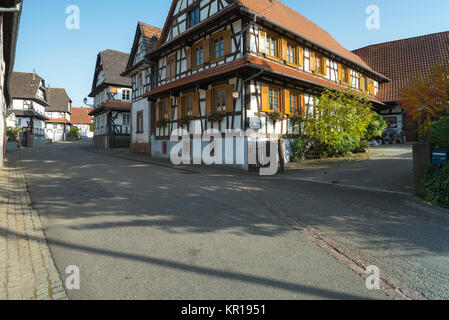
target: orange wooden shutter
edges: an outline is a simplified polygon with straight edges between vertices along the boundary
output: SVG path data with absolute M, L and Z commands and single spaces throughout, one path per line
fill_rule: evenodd
M 200 114 L 200 110 L 199 112 L 200 107 L 199 102 L 199 96 L 198 92 L 196 92 L 193 97 L 193 116 L 198 117 Z
M 210 55 L 209 40 L 204 40 L 203 43 L 203 61 L 204 63 L 208 63 L 210 60 Z
M 363 85 L 364 83 L 364 77 L 361 73 L 360 76 L 360 81 L 359 79 L 360 83 L 360 90 L 363 91 L 364 91 Z
M 297 64 L 301 67 L 305 66 L 304 65 L 304 54 L 303 47 L 299 46 L 298 46 L 296 51 L 298 52 L 296 53 L 297 59 Z
M 269 112 L 269 87 L 265 85 L 261 85 L 261 111 L 264 112 Z
M 210 89 L 206 91 L 206 115 L 210 115 L 212 112 L 212 90 Z
M 266 53 L 266 32 L 261 30 L 259 32 L 259 52 L 262 53 Z
M 338 64 L 338 80 L 341 81 L 342 81 L 342 65 L 340 64 Z
M 156 103 L 156 121 L 160 120 L 160 111 L 161 103 L 160 101 Z
M 191 47 L 187 47 L 186 50 L 186 60 L 187 70 L 190 70 L 192 66 L 192 49 Z
M 304 94 L 301 94 L 300 97 L 300 101 L 299 103 L 300 105 L 301 114 L 304 118 L 305 114 L 305 98 Z
M 290 91 L 286 89 L 284 89 L 283 92 L 283 107 L 284 113 L 288 115 L 291 114 L 290 96 Z
M 280 45 L 281 49 L 280 51 L 281 55 L 281 59 L 285 61 L 287 61 L 287 41 L 286 39 L 281 39 L 280 41 Z
M 226 90 L 226 111 L 229 112 L 233 112 L 234 110 L 234 101 L 233 97 L 234 87 L 231 83 L 230 85 L 227 85 Z
M 185 107 L 185 98 L 184 96 L 180 96 L 178 99 L 177 114 L 178 120 L 182 118 L 183 116 L 183 111 Z
M 310 57 L 309 69 L 310 71 L 314 71 L 316 70 L 315 63 L 315 53 L 312 51 L 311 50 L 309 55 Z
M 232 43 L 231 34 L 231 30 L 226 30 L 225 33 L 224 37 L 225 41 L 225 55 L 228 55 L 232 53 Z
M 324 56 L 322 56 L 323 66 L 323 75 L 326 76 L 327 74 L 327 58 Z
M 173 101 L 171 97 L 169 100 L 168 98 L 168 119 L 171 119 L 169 120 L 173 119 L 173 109 L 172 111 L 173 105 Z
M 375 95 L 374 80 L 370 79 L 369 82 L 369 89 L 370 95 L 374 96 Z

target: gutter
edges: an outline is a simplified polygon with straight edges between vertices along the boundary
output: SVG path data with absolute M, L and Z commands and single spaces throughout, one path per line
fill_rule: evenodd
M 267 22 L 276 26 L 293 34 L 318 47 L 323 48 L 332 54 L 350 62 L 374 74 L 380 78 L 385 80 L 387 82 L 391 82 L 391 80 L 379 73 L 360 64 L 349 58 L 345 57 L 344 57 L 340 54 L 302 35 L 301 35 L 294 31 L 283 26 L 278 23 L 271 20 L 263 16 L 261 16 L 257 13 L 245 7 L 240 7 L 240 10 L 247 13 L 255 16 L 255 20 L 256 20 L 258 16 L 261 20 L 265 20 Z
M 6 92 L 5 98 L 8 105 L 11 103 L 12 99 L 11 95 L 10 82 L 11 75 L 13 71 L 15 59 L 15 55 L 18 36 L 18 32 L 20 21 L 22 9 L 22 0 L 18 0 L 15 7 L 5 8 L 0 8 L 0 13 L 9 13 L 13 14 L 12 25 L 12 34 L 10 43 L 11 49 L 11 54 L 9 60 L 8 70 L 6 70 L 6 75 L 4 80 L 6 84 L 6 88 L 5 92 Z

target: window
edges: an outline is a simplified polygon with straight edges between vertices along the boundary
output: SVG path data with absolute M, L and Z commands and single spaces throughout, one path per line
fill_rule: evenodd
M 224 57 L 225 53 L 224 44 L 224 36 L 222 36 L 215 38 L 213 41 L 213 57 L 214 59 L 218 59 L 222 57 Z
M 272 111 L 280 111 L 280 91 L 279 89 L 270 87 L 269 90 L 269 110 Z
M 221 87 L 214 90 L 213 104 L 214 110 L 219 112 L 221 111 L 225 111 L 226 109 L 226 89 L 225 87 Z
M 168 79 L 173 78 L 176 74 L 176 54 L 173 55 L 168 57 L 167 59 L 166 74 L 166 78 Z
M 138 74 L 137 77 L 137 88 L 141 88 L 143 86 L 144 80 L 144 73 L 142 72 Z
M 297 64 L 296 49 L 296 47 L 290 44 L 287 44 L 287 62 L 291 64 Z
M 136 117 L 136 132 L 139 133 L 143 133 L 143 111 L 138 111 Z
M 193 66 L 195 67 L 199 67 L 203 65 L 204 61 L 204 51 L 203 42 L 200 42 L 200 43 L 194 46 L 193 49 Z
M 319 55 L 320 54 L 315 54 L 315 72 L 320 74 L 324 74 L 324 60 L 323 56 Z
M 278 53 L 277 42 L 278 40 L 271 35 L 267 33 L 266 34 L 266 55 L 268 55 L 272 57 L 278 57 Z
M 299 111 L 298 104 L 299 100 L 298 99 L 298 94 L 295 92 L 291 92 L 290 95 L 290 113 L 293 114 L 297 113 Z
M 367 92 L 369 89 L 369 82 L 367 77 L 361 74 L 360 75 L 360 90 L 363 92 Z
M 351 80 L 350 75 L 350 68 L 340 65 L 339 66 L 339 73 L 340 81 L 345 84 L 350 84 Z
M 196 7 L 188 12 L 188 28 L 190 28 L 196 25 L 200 22 L 200 11 L 199 7 Z
M 131 90 L 124 90 L 126 89 L 122 90 L 122 100 L 129 101 L 131 97 Z
M 161 119 L 169 119 L 170 117 L 170 100 L 168 99 L 164 100 L 161 100 L 159 103 L 159 115 L 158 120 Z

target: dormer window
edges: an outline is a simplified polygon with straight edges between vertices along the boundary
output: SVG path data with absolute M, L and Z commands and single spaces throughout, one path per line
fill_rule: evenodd
M 188 28 L 190 28 L 200 23 L 200 11 L 199 7 L 195 7 L 195 8 L 189 11 L 188 14 Z

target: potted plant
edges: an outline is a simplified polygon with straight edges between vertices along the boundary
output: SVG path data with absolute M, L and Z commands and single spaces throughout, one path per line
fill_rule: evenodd
M 181 125 L 189 125 L 190 122 L 193 118 L 190 116 L 185 116 L 183 117 L 178 120 L 178 124 Z
M 278 111 L 274 111 L 269 114 L 269 115 L 274 122 L 282 121 L 282 120 L 286 119 L 286 116 L 282 114 Z
M 209 121 L 213 122 L 216 121 L 221 121 L 223 118 L 223 114 L 220 112 L 212 112 L 209 116 Z
M 168 120 L 164 118 L 160 119 L 156 122 L 156 127 L 158 128 L 162 128 L 167 127 L 168 123 Z

